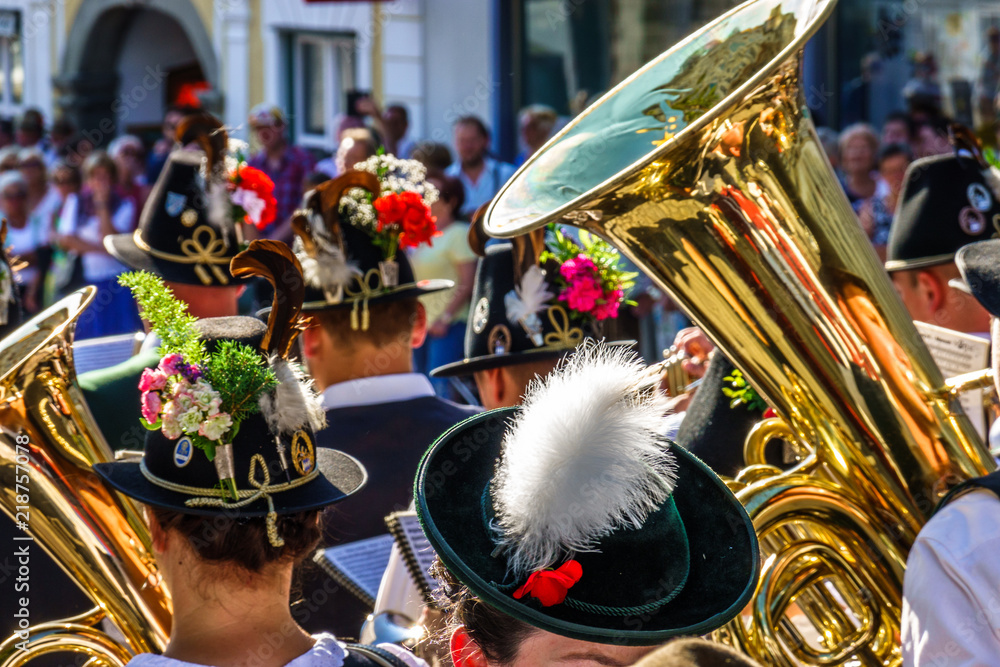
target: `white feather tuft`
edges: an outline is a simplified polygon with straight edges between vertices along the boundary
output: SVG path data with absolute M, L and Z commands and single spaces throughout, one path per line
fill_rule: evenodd
M 231 218 L 232 212 L 232 206 L 228 191 L 225 183 L 216 182 L 214 179 L 210 179 L 207 186 L 208 194 L 208 218 L 218 229 L 228 232 L 232 227 L 233 222 Z
M 502 459 L 493 483 L 492 496 L 497 516 L 497 543 L 507 555 L 511 570 L 519 576 L 554 565 L 571 553 L 595 550 L 598 540 L 620 528 L 640 528 L 647 516 L 673 492 L 676 466 L 673 456 L 660 436 L 668 404 L 661 392 L 640 389 L 644 384 L 645 366 L 637 356 L 626 349 L 585 343 L 546 379 L 532 381 L 520 413 L 504 438 Z
M 317 432 L 326 426 L 326 418 L 321 399 L 315 390 L 312 381 L 299 365 L 272 356 L 269 362 L 279 382 L 275 390 L 262 394 L 259 400 L 260 409 L 272 433 L 279 434 L 292 434 L 301 429 L 308 427 Z
M 301 264 L 305 283 L 314 288 L 334 293 L 340 288 L 349 286 L 354 278 L 362 274 L 356 262 L 349 262 L 340 248 L 317 237 L 313 237 L 319 249 L 316 257 L 309 255 L 305 250 L 300 239 L 296 238 L 294 251 Z
M 521 284 L 515 287 L 514 291 L 507 293 L 504 300 L 507 318 L 511 322 L 518 322 L 537 313 L 544 308 L 554 295 L 548 291 L 544 273 L 538 266 L 531 266 L 522 277 Z
M 984 177 L 991 189 L 994 198 L 1000 200 L 1000 171 L 994 166 L 990 165 L 987 169 L 983 171 Z

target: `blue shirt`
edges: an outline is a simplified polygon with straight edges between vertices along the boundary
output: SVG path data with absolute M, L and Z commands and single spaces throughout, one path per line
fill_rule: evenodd
M 446 174 L 462 181 L 465 193 L 465 201 L 459 216 L 468 220 L 478 208 L 492 199 L 515 172 L 516 168 L 512 165 L 494 160 L 486 156 L 484 160 L 484 168 L 475 184 L 463 171 L 460 162 L 455 162 L 445 170 Z

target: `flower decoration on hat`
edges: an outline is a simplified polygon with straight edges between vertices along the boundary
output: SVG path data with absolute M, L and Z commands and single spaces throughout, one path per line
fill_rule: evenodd
M 574 604 L 570 591 L 586 574 L 575 555 L 596 551 L 600 540 L 618 530 L 639 530 L 647 519 L 674 491 L 676 464 L 667 443 L 661 437 L 667 399 L 645 379 L 645 365 L 628 349 L 585 343 L 547 378 L 531 382 L 522 407 L 504 437 L 501 457 L 486 500 L 492 503 L 495 553 L 507 557 L 509 579 L 521 585 L 512 593 L 515 599 L 535 599 L 540 605 Z
M 426 170 L 422 164 L 414 160 L 404 160 L 383 152 L 355 165 L 355 170 L 375 175 L 379 183 L 377 191 L 361 187 L 348 189 L 339 201 L 339 212 L 342 219 L 355 226 L 362 228 L 371 236 L 373 243 L 381 249 L 386 263 L 382 270 L 384 285 L 395 286 L 390 267 L 400 249 L 415 248 L 423 244 L 432 245 L 432 238 L 441 234 L 436 227 L 436 221 L 429 208 L 438 197 L 437 189 L 425 180 Z
M 275 221 L 277 213 L 277 201 L 274 195 L 275 184 L 267 174 L 256 168 L 248 166 L 245 155 L 246 143 L 230 140 L 230 153 L 235 157 L 227 159 L 229 197 L 232 207 L 232 219 L 253 225 L 257 230 L 264 230 Z
M 556 226 L 552 224 L 545 235 L 543 244 L 537 238 L 523 237 L 513 239 L 516 249 L 519 276 L 516 287 L 505 295 L 504 304 L 508 321 L 520 324 L 535 346 L 573 347 L 583 339 L 582 329 L 571 326 L 572 322 L 598 324 L 603 320 L 617 318 L 620 305 L 630 303 L 625 297 L 637 274 L 625 271 L 620 265 L 620 254 L 608 243 L 581 230 L 579 243 L 562 233 Z M 546 314 L 556 331 L 543 336 L 542 314 Z
M 295 434 L 304 429 L 319 430 L 325 426 L 325 417 L 319 397 L 303 372 L 285 359 L 297 334 L 306 326 L 300 315 L 303 287 L 299 279 L 290 287 L 278 277 L 300 272 L 296 259 L 284 243 L 257 240 L 233 259 L 231 269 L 235 277 L 262 276 L 275 285 L 275 297 L 266 332 L 259 348 L 234 340 L 220 340 L 210 352 L 202 340 L 185 304 L 174 297 L 159 277 L 143 271 L 124 274 L 118 281 L 132 290 L 143 316 L 160 339 L 161 360 L 155 369 L 145 369 L 140 380 L 142 424 L 173 441 L 185 436 L 214 463 L 220 485 L 220 497 L 201 497 L 187 501 L 192 505 L 231 503 L 235 507 L 274 491 L 268 481 L 262 485 L 251 480 L 254 491 L 240 490 L 235 479 L 233 446 L 245 418 L 261 412 L 273 436 L 289 484 L 291 480 L 282 437 Z M 267 527 L 272 544 L 278 543 L 272 510 Z M 311 470 L 299 471 L 307 477 Z

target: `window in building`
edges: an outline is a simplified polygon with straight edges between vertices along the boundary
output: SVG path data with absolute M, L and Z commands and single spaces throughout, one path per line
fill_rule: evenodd
M 354 88 L 354 57 L 355 43 L 352 37 L 314 34 L 294 34 L 291 40 L 291 73 L 292 89 L 290 93 L 291 120 L 296 142 L 303 145 L 330 150 L 336 145 L 336 119 L 345 109 L 346 92 Z
M 24 66 L 22 40 L 20 34 L 20 19 L 19 12 L 13 11 L 0 11 L 0 115 L 13 115 L 20 112 L 20 108 L 23 102 L 24 84 Z

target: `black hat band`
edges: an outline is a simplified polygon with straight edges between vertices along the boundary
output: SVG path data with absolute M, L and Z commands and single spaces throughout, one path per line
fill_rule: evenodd
M 229 285 L 228 267 L 232 258 L 226 254 L 229 248 L 224 238 L 219 238 L 214 228 L 208 225 L 202 225 L 194 229 L 191 238 L 182 240 L 180 246 L 183 256 L 165 252 L 153 248 L 142 239 L 141 230 L 137 229 L 133 235 L 134 242 L 141 250 L 157 258 L 183 264 L 194 264 L 194 271 L 205 286 L 212 285 L 212 276 L 223 285 Z M 207 234 L 207 239 L 201 240 Z
M 188 486 L 160 478 L 148 470 L 144 456 L 140 463 L 140 471 L 149 482 L 163 489 L 189 495 L 196 496 L 185 501 L 187 507 L 201 507 L 240 508 L 262 499 L 268 503 L 268 512 L 266 518 L 266 525 L 269 543 L 276 548 L 284 545 L 284 540 L 278 535 L 276 523 L 276 513 L 271 495 L 296 488 L 310 482 L 319 476 L 319 470 L 315 467 L 306 475 L 287 482 L 272 485 L 267 464 L 261 454 L 255 454 L 251 457 L 248 480 L 253 489 L 237 489 L 238 501 L 228 501 L 229 491 L 221 488 L 212 488 Z M 258 468 L 262 473 L 264 481 L 257 481 Z

